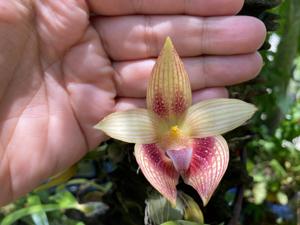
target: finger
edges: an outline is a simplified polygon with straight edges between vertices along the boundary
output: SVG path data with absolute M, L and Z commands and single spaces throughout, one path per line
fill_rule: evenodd
M 195 103 L 204 100 L 214 98 L 227 98 L 228 96 L 228 92 L 226 88 L 219 87 L 221 88 L 208 88 L 201 90 L 193 92 L 193 103 Z M 116 111 L 122 111 L 134 108 L 144 108 L 146 107 L 146 103 L 145 98 L 119 98 L 116 103 Z
M 93 0 L 89 0 L 88 2 L 91 10 L 95 13 L 102 15 L 112 16 L 115 15 L 142 14 L 185 14 L 206 16 L 227 15 L 231 15 L 235 14 L 240 11 L 243 5 L 244 1 L 242 0 L 209 0 L 211 1 L 203 0 L 188 0 L 190 1 L 182 0 L 139 0 L 135 1 L 129 0 L 109 0 L 105 1 Z
M 227 89 L 223 87 L 217 87 L 215 88 L 208 88 L 201 90 L 193 92 L 193 104 L 204 100 L 215 98 L 228 98 L 229 95 Z
M 95 19 L 94 25 L 101 38 L 108 55 L 115 60 L 132 60 L 153 57 L 158 55 L 166 36 L 171 37 L 180 56 L 188 57 L 197 56 L 204 54 L 217 55 L 229 55 L 250 53 L 256 51 L 262 44 L 266 35 L 266 30 L 264 24 L 259 20 L 253 17 L 243 16 L 225 17 L 205 18 L 186 16 L 128 16 L 130 17 L 100 18 Z
M 258 52 L 246 55 L 228 56 L 210 56 L 190 58 L 183 58 L 184 65 L 190 77 L 191 85 L 193 90 L 198 90 L 207 87 L 225 86 L 240 83 L 254 78 L 259 72 L 262 66 L 262 59 Z M 155 63 L 155 59 L 113 63 L 116 72 L 115 79 L 118 95 L 125 97 L 145 97 L 148 79 L 150 77 L 152 69 Z

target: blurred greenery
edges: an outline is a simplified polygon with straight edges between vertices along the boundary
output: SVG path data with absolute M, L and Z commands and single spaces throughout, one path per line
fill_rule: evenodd
M 229 167 L 222 182 L 206 208 L 202 206 L 201 200 L 195 190 L 181 182 L 178 186 L 181 194 L 177 208 L 172 208 L 166 200 L 157 194 L 139 171 L 132 153 L 133 145 L 110 140 L 89 153 L 78 164 L 56 176 L 51 178 L 32 193 L 0 209 L 0 225 L 16 224 L 21 225 L 54 225 L 58 224 L 75 225 L 91 224 L 108 225 L 194 225 L 209 224 L 213 225 L 256 224 L 270 225 L 274 224 L 293 225 L 300 224 L 300 74 L 300 0 L 246 0 L 245 5 L 240 14 L 255 16 L 264 22 L 269 32 L 267 39 L 261 50 L 265 65 L 259 76 L 250 82 L 230 88 L 231 96 L 254 103 L 259 109 L 254 119 L 242 127 L 225 135 L 231 150 L 231 157 Z

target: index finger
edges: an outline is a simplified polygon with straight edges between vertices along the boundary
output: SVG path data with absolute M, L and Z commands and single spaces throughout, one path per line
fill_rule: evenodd
M 110 16 L 114 16 L 134 14 L 185 14 L 199 16 L 218 16 L 233 15 L 239 12 L 242 7 L 244 3 L 244 0 L 106 0 L 102 1 L 96 0 L 89 0 L 88 3 L 91 11 L 97 14 L 101 15 Z

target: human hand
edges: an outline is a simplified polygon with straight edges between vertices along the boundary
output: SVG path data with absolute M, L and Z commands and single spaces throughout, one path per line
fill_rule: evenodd
M 83 0 L 57 1 L 52 0 L 0 0 L 0 170 L 0 205 L 7 203 L 31 190 L 48 177 L 72 165 L 88 151 L 105 139 L 105 135 L 92 127 L 102 118 L 113 111 L 145 105 L 146 85 L 153 65 L 166 36 L 171 36 L 177 50 L 183 59 L 192 83 L 194 101 L 208 98 L 228 96 L 224 86 L 243 82 L 256 76 L 262 65 L 261 57 L 256 52 L 263 42 L 266 34 L 264 25 L 255 18 L 238 16 L 232 17 L 242 8 L 243 0 L 193 0 L 189 1 L 177 0 L 161 0 L 147 1 L 115 0 L 111 1 Z M 90 13 L 96 16 L 89 18 Z

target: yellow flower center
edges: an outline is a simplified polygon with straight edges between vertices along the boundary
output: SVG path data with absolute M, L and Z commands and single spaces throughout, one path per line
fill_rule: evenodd
M 160 146 L 164 149 L 172 149 L 174 150 L 181 149 L 189 145 L 189 141 L 188 137 L 186 137 L 182 131 L 178 126 L 179 125 L 173 125 L 162 137 L 161 135 Z
M 172 126 L 169 132 L 170 136 L 170 138 L 174 139 L 178 139 L 178 138 L 182 137 L 182 132 L 178 127 L 177 125 L 173 126 Z

